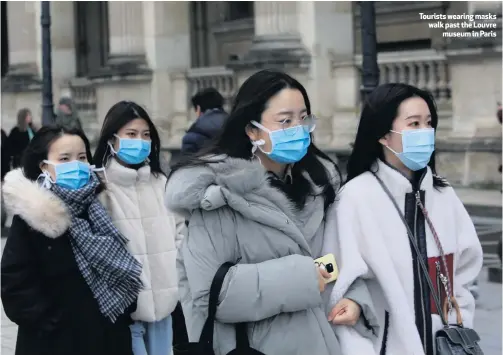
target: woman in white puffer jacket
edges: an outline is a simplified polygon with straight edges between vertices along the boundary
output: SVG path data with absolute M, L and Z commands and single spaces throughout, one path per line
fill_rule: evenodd
M 135 103 L 121 100 L 108 111 L 104 121 L 94 158 L 97 168 L 103 168 L 106 187 L 100 198 L 111 217 L 114 224 L 128 240 L 128 250 L 143 264 L 142 276 L 143 288 L 139 295 L 137 310 L 132 315 L 134 322 L 131 327 L 134 355 L 165 355 L 171 352 L 173 334 L 171 315 L 179 299 L 178 294 L 176 266 L 177 245 L 182 241 L 182 233 L 185 227 L 184 220 L 168 211 L 164 205 L 163 200 L 166 178 L 160 167 L 160 140 L 156 128 L 145 110 Z

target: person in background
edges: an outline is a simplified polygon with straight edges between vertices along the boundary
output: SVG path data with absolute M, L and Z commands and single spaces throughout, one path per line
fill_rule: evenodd
M 133 349 L 134 355 L 166 355 L 171 353 L 173 331 L 171 314 L 179 300 L 176 269 L 176 245 L 181 243 L 185 227 L 184 219 L 168 211 L 163 203 L 163 196 L 166 183 L 166 178 L 160 166 L 160 140 L 158 132 L 147 112 L 138 104 L 128 101 L 121 101 L 110 108 L 105 118 L 94 157 L 98 169 L 103 167 L 107 181 L 106 188 L 100 197 L 117 228 L 130 241 L 128 245 L 129 250 L 143 265 L 142 279 L 144 287 L 139 295 L 137 311 L 132 315 L 135 322 L 131 327 Z
M 11 159 L 8 147 L 8 137 L 4 130 L 2 128 L 1 130 L 1 139 L 0 143 L 1 157 L 1 181 L 3 181 L 4 177 L 10 170 L 10 163 Z
M 221 94 L 215 88 L 208 88 L 199 92 L 192 97 L 192 104 L 196 114 L 197 119 L 191 126 L 183 138 L 181 152 L 185 154 L 195 153 L 199 151 L 204 147 L 219 134 L 228 116 L 223 108 L 224 100 Z
M 19 110 L 17 116 L 17 124 L 11 131 L 7 139 L 7 144 L 9 155 L 11 156 L 11 160 L 12 168 L 16 168 L 20 166 L 22 156 L 26 148 L 30 142 L 34 135 L 36 131 L 33 124 L 33 119 L 31 111 L 27 108 L 22 108 L 24 109 Z
M 181 154 L 188 155 L 197 153 L 218 136 L 223 127 L 228 115 L 223 109 L 224 99 L 220 93 L 214 88 L 207 88 L 196 93 L 191 100 L 197 119 L 191 126 L 182 140 Z M 179 344 L 186 343 L 188 339 L 183 311 L 180 303 L 178 303 L 173 314 L 174 340 L 174 344 Z
M 9 172 L 10 168 L 10 159 L 11 161 L 10 155 L 8 151 L 8 140 L 7 142 L 8 137 L 3 129 L 1 129 L 1 139 L 0 143 L 1 157 L 1 182 L 3 182 L 5 175 Z M 5 210 L 2 196 L 1 203 L 1 227 L 4 227 L 7 219 L 7 215 Z
M 76 128 L 82 130 L 82 126 L 77 110 L 73 101 L 70 97 L 62 97 L 59 102 L 58 107 L 56 111 L 55 124 L 69 128 Z
M 481 245 L 472 221 L 463 204 L 447 181 L 437 175 L 435 163 L 435 134 L 439 121 L 434 100 L 430 93 L 406 84 L 391 83 L 379 86 L 367 97 L 363 107 L 354 145 L 347 167 L 347 181 L 341 190 L 336 210 L 339 234 L 356 241 L 372 275 L 368 283 L 378 314 L 381 332 L 374 348 L 381 354 L 434 354 L 436 333 L 442 326 L 439 310 L 433 300 L 428 284 L 430 278 L 441 306 L 453 302 L 451 295 L 457 300 L 464 325 L 473 328 L 475 301 L 469 287 L 481 272 L 483 258 Z M 456 312 L 452 311 L 446 317 L 451 324 L 456 323 Z M 419 260 L 424 260 L 429 275 L 424 273 Z
M 91 156 L 89 143 L 82 131 L 54 126 L 44 126 L 35 136 L 28 146 L 21 162 L 21 168 L 8 173 L 2 186 L 6 209 L 14 216 L 1 261 L 1 297 L 6 316 L 19 326 L 16 347 L 16 355 L 131 355 L 132 351 L 129 327 L 131 320 L 130 314 L 136 307 L 135 302 L 142 285 L 140 279 L 141 265 L 125 248 L 127 241 L 114 226 L 96 196 L 103 186 L 96 174 L 91 169 Z

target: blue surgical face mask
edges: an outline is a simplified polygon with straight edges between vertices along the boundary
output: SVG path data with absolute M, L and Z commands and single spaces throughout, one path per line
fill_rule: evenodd
M 253 153 L 258 148 L 271 159 L 276 162 L 283 164 L 290 164 L 298 162 L 307 154 L 308 148 L 311 142 L 310 131 L 310 126 L 300 125 L 289 128 L 272 131 L 255 121 L 251 121 L 251 124 L 268 133 L 271 141 L 271 152 L 266 152 L 260 147 L 266 143 L 262 140 L 251 142 L 254 146 Z
M 435 132 L 433 128 L 428 128 L 424 129 L 419 129 L 405 130 L 401 132 L 391 131 L 391 132 L 402 135 L 402 143 L 403 151 L 400 153 L 396 152 L 388 146 L 386 147 L 390 150 L 397 156 L 406 167 L 413 171 L 417 171 L 426 167 L 430 160 L 432 154 L 435 149 Z
M 46 171 L 43 173 L 51 182 L 56 184 L 61 187 L 73 190 L 79 189 L 85 186 L 89 182 L 90 178 L 90 173 L 91 169 L 89 164 L 79 161 L 75 160 L 70 162 L 60 163 L 55 163 L 45 160 L 44 163 L 49 164 L 54 166 L 56 178 L 53 182 L 48 172 Z
M 145 162 L 150 154 L 151 150 L 151 141 L 139 139 L 120 138 L 119 136 L 115 135 L 118 140 L 119 138 L 119 148 L 117 152 L 113 149 L 113 146 L 109 143 L 111 149 L 114 154 L 122 161 L 127 164 L 135 165 Z

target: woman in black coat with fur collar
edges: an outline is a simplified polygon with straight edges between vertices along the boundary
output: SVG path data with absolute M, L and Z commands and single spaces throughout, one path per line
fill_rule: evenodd
M 6 316 L 19 326 L 15 355 L 132 355 L 130 331 L 130 313 L 136 308 L 135 303 L 141 284 L 139 277 L 141 266 L 127 251 L 121 238 L 109 221 L 96 197 L 101 184 L 89 166 L 90 158 L 89 143 L 81 131 L 52 127 L 44 127 L 35 136 L 26 150 L 21 169 L 13 170 L 5 176 L 3 190 L 6 208 L 14 217 L 1 261 L 1 296 Z

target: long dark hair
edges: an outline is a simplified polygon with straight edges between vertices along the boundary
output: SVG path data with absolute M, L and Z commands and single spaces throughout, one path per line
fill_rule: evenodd
M 438 124 L 438 115 L 434 99 L 430 93 L 407 84 L 397 83 L 391 83 L 378 86 L 367 98 L 364 104 L 352 152 L 347 165 L 347 182 L 367 171 L 371 171 L 371 168 L 377 159 L 384 160 L 383 146 L 378 141 L 392 129 L 392 125 L 398 113 L 398 109 L 401 103 L 405 100 L 412 97 L 421 97 L 427 104 L 431 114 L 431 123 L 433 128 L 436 129 Z M 447 182 L 442 178 L 436 176 L 435 159 L 435 153 L 433 153 L 428 164 L 434 175 L 433 180 L 434 186 L 438 188 L 447 186 Z
M 75 135 L 80 137 L 83 141 L 85 145 L 87 161 L 92 165 L 92 157 L 90 148 L 90 144 L 84 132 L 77 128 L 69 128 L 53 124 L 48 126 L 43 126 L 34 136 L 25 150 L 21 162 L 21 166 L 24 176 L 30 180 L 34 181 L 39 177 L 42 172 L 40 168 L 40 164 L 47 159 L 50 148 L 54 141 L 64 135 Z
M 130 101 L 120 101 L 111 107 L 107 113 L 103 124 L 94 157 L 95 164 L 98 168 L 102 167 L 111 154 L 110 148 L 108 142 L 113 139 L 115 134 L 124 126 L 131 121 L 138 118 L 144 119 L 147 123 L 150 129 L 151 145 L 151 152 L 149 156 L 149 163 L 152 173 L 156 176 L 165 173 L 161 170 L 160 161 L 160 138 L 157 130 L 153 122 L 147 112 L 142 107 L 135 103 Z
M 218 137 L 205 149 L 192 155 L 184 156 L 180 162 L 174 166 L 170 175 L 182 167 L 205 164 L 204 156 L 214 154 L 249 160 L 253 157 L 251 140 L 246 133 L 246 129 L 252 120 L 260 122 L 262 113 L 265 109 L 268 101 L 283 89 L 288 88 L 299 90 L 304 99 L 308 115 L 312 111 L 306 89 L 296 80 L 283 72 L 272 70 L 262 70 L 249 77 L 240 88 L 234 100 L 231 113 Z M 340 173 L 338 167 L 330 158 L 311 143 L 305 157 L 292 167 L 292 184 L 285 184 L 277 179 L 271 179 L 271 184 L 280 189 L 293 201 L 298 209 L 302 209 L 308 196 L 314 194 L 313 188 L 310 182 L 302 175 L 305 171 L 315 184 L 323 188 L 322 192 L 325 202 L 325 208 L 329 206 L 335 199 L 337 185 L 340 181 Z M 329 173 L 319 158 L 325 160 L 327 164 L 332 165 L 336 173 L 335 181 L 331 180 Z

